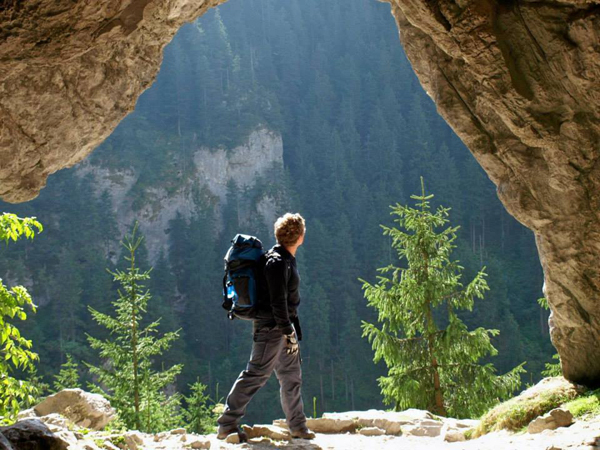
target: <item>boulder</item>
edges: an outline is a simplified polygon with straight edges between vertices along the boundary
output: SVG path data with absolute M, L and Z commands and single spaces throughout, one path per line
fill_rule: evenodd
M 557 408 L 542 416 L 537 418 L 528 424 L 528 432 L 531 434 L 539 433 L 545 430 L 553 430 L 560 427 L 570 426 L 573 422 L 573 417 L 569 410 L 561 408 Z
M 14 450 L 14 448 L 4 435 L 0 434 L 0 450 Z
M 38 416 L 45 416 L 54 413 L 60 414 L 67 418 L 77 425 L 83 427 L 98 430 L 102 429 L 111 421 L 116 417 L 116 412 L 105 398 L 98 394 L 94 394 L 86 392 L 80 389 L 66 389 L 44 399 L 43 401 L 33 408 L 35 412 Z
M 19 422 L 7 427 L 0 427 L 0 432 L 15 450 L 67 450 L 69 444 L 50 431 L 46 425 L 40 419 L 27 419 Z

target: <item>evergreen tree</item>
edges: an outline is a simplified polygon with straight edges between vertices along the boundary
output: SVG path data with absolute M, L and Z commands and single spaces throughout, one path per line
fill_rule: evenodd
M 142 272 L 136 265 L 136 251 L 142 242 L 142 238 L 136 235 L 137 225 L 131 235 L 127 235 L 122 244 L 128 254 L 125 258 L 129 263 L 129 268 L 124 271 L 118 269 L 111 273 L 123 290 L 119 290 L 119 298 L 112 303 L 115 310 L 115 317 L 88 307 L 94 320 L 111 332 L 112 339 L 101 340 L 88 335 L 88 339 L 92 348 L 98 350 L 105 363 L 98 366 L 88 364 L 91 373 L 97 377 L 98 384 L 92 387 L 108 398 L 128 427 L 150 432 L 160 431 L 171 426 L 178 407 L 178 397 L 167 398 L 163 390 L 173 382 L 182 369 L 182 365 L 175 365 L 165 370 L 154 370 L 152 358 L 162 355 L 178 337 L 178 331 L 165 333 L 162 337 L 157 337 L 158 319 L 143 328 L 140 326 L 150 298 L 149 290 L 144 291 L 143 281 L 150 279 L 150 270 Z
M 61 365 L 60 372 L 54 376 L 55 379 L 53 384 L 55 393 L 62 390 L 65 389 L 81 388 L 80 384 L 78 369 L 78 364 L 74 362 L 71 355 L 67 354 L 67 361 Z
M 407 268 L 390 266 L 382 268 L 378 284 L 364 282 L 363 289 L 369 305 L 378 310 L 381 327 L 363 321 L 363 335 L 369 339 L 375 352 L 374 361 L 384 359 L 388 368 L 388 375 L 379 379 L 385 403 L 394 403 L 396 410 L 412 407 L 428 409 L 438 414 L 462 417 L 477 416 L 499 400 L 508 398 L 520 384 L 519 374 L 524 372 L 521 364 L 503 376 L 496 375 L 494 366 L 490 363 L 481 366 L 479 359 L 497 354 L 490 337 L 497 335 L 498 331 L 479 328 L 469 332 L 454 310 L 463 309 L 472 310 L 475 298 L 482 298 L 488 288 L 483 268 L 466 287 L 461 282 L 462 267 L 450 258 L 458 227 L 448 227 L 440 231 L 436 230 L 448 223 L 449 208 L 440 207 L 433 213 L 429 203 L 433 195 L 426 195 L 423 182 L 421 178 L 422 195 L 410 197 L 418 202 L 418 209 L 397 204 L 391 211 L 401 229 L 383 226 L 384 234 L 390 236 L 400 259 L 406 259 Z M 442 328 L 435 316 L 444 307 L 446 327 Z
M 190 395 L 184 398 L 186 405 L 183 415 L 187 431 L 199 434 L 209 434 L 215 431 L 216 416 L 214 412 L 214 404 L 211 408 L 209 396 L 205 392 L 207 386 L 202 383 L 198 380 L 189 386 L 190 390 Z

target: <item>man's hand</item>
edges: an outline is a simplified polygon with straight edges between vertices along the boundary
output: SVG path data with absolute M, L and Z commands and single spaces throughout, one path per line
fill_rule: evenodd
M 297 354 L 299 350 L 299 346 L 297 337 L 295 332 L 290 333 L 292 334 L 285 335 L 286 341 L 285 345 L 287 354 Z

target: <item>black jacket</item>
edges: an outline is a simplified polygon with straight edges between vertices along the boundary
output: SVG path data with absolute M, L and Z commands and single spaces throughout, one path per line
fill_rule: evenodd
M 296 325 L 296 333 L 300 335 L 297 316 L 297 309 L 300 303 L 299 287 L 300 279 L 295 258 L 282 245 L 275 245 L 266 255 L 267 259 L 264 268 L 265 284 L 267 288 L 265 301 L 261 302 L 255 323 L 255 330 L 270 326 L 278 326 L 283 334 L 291 334 L 294 330 L 292 323 Z

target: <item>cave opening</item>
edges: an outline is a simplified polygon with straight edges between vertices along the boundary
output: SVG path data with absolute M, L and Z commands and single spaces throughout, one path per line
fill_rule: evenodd
M 320 341 L 307 342 L 307 359 L 320 375 L 307 379 L 307 396 L 321 398 L 323 408 L 372 408 L 380 366 L 365 370 L 370 354 L 352 326 L 353 322 L 339 311 L 351 310 L 358 318 L 369 317 L 356 278 L 374 275 L 374 269 L 390 261 L 389 243 L 380 234 L 379 223 L 389 223 L 388 206 L 396 202 L 406 203 L 417 190 L 421 174 L 438 202 L 453 208 L 452 217 L 462 228 L 458 257 L 470 271 L 486 264 L 492 289 L 470 322 L 501 329 L 496 364 L 500 371 L 528 359 L 532 382 L 554 351 L 549 342 L 547 315 L 537 304 L 543 277 L 531 232 L 517 223 L 500 205 L 491 182 L 453 131 L 440 119 L 430 98 L 426 96 L 402 50 L 388 5 L 365 1 L 331 2 L 326 6 L 310 0 L 288 2 L 236 0 L 211 10 L 192 24 L 184 25 L 167 49 L 157 81 L 140 97 L 137 107 L 90 157 L 74 168 L 54 175 L 39 198 L 27 204 L 3 207 L 26 215 L 47 216 L 60 232 L 50 229 L 25 250 L 13 250 L 19 265 L 9 273 L 34 272 L 44 266 L 52 275 L 64 259 L 72 258 L 82 281 L 80 299 L 90 305 L 104 300 L 89 284 L 100 283 L 90 276 L 91 268 L 114 263 L 118 254 L 114 241 L 136 217 L 152 225 L 145 228 L 149 263 L 163 270 L 177 289 L 153 285 L 168 307 L 161 310 L 171 324 L 183 324 L 187 338 L 178 351 L 192 361 L 183 384 L 200 373 L 215 397 L 238 371 L 238 362 L 246 358 L 247 349 L 232 347 L 230 357 L 223 358 L 227 330 L 217 315 L 212 322 L 219 328 L 198 326 L 197 302 L 216 302 L 215 278 L 198 276 L 196 272 L 216 267 L 231 234 L 241 229 L 271 239 L 268 225 L 277 213 L 289 209 L 305 210 L 311 235 L 301 259 L 305 276 L 307 314 L 329 317 L 328 345 L 332 357 L 327 357 Z M 34 322 L 53 331 L 42 316 L 55 297 L 40 281 L 31 280 L 33 291 L 43 306 Z M 249 420 L 276 408 L 273 384 L 254 404 Z M 64 246 L 62 257 L 53 251 L 64 235 L 79 236 Z M 198 244 L 211 234 L 218 244 L 208 250 Z M 342 350 L 347 336 L 363 353 Z M 93 255 L 71 257 L 88 244 Z M 60 357 L 62 350 L 46 344 L 47 354 Z M 329 267 L 328 254 L 345 264 Z M 234 325 L 233 335 L 243 335 L 242 325 Z M 87 352 L 73 345 L 83 359 Z M 107 220 L 99 212 L 112 211 Z

